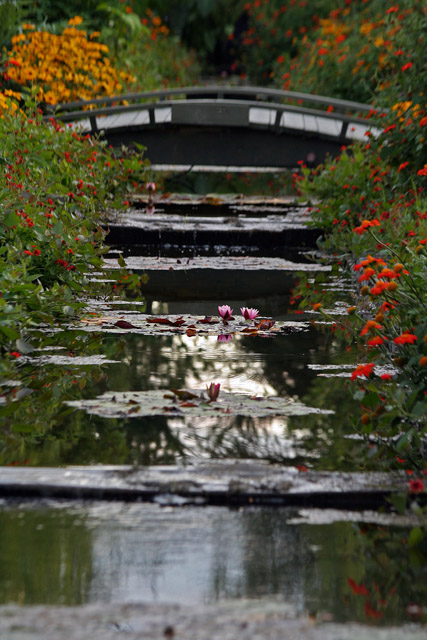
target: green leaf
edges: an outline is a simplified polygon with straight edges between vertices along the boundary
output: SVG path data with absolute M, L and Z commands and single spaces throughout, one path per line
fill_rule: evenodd
M 0 331 L 4 336 L 10 340 L 15 340 L 20 337 L 18 336 L 20 335 L 18 331 L 11 327 L 7 326 L 0 326 Z
M 14 211 L 9 211 L 3 219 L 2 222 L 3 225 L 9 228 L 16 225 L 18 221 L 18 217 Z
M 426 405 L 423 401 L 418 401 L 415 405 L 412 410 L 412 414 L 418 417 L 423 416 L 426 414 Z
M 30 433 L 33 431 L 33 427 L 32 423 L 16 423 L 12 426 L 12 430 L 13 432 L 22 433 Z
M 424 533 L 420 526 L 416 526 L 411 529 L 408 539 L 408 547 L 410 548 L 417 547 L 422 541 L 424 537 Z

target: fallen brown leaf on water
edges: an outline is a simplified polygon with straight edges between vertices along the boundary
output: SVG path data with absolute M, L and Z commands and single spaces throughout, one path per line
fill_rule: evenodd
M 197 321 L 198 324 L 218 324 L 219 321 L 218 320 L 214 320 L 213 321 L 212 316 L 206 316 L 202 319 Z
M 125 320 L 119 320 L 113 324 L 117 327 L 119 328 L 128 329 L 133 328 L 137 328 L 136 326 Z
M 265 319 L 258 322 L 255 322 L 255 326 L 259 329 L 263 330 L 267 330 L 272 328 L 274 326 L 275 322 L 274 320 L 269 320 Z
M 162 324 L 171 326 L 178 327 L 184 324 L 185 324 L 185 320 L 181 316 L 174 321 L 173 321 L 168 318 L 149 318 L 147 319 L 147 323 L 156 324 Z

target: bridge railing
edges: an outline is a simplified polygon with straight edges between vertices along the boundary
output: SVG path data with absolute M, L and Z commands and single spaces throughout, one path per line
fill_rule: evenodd
M 378 112 L 370 105 L 322 96 L 256 87 L 237 87 L 209 86 L 179 88 L 128 94 L 112 97 L 106 97 L 51 106 L 51 115 L 65 122 L 85 121 L 85 130 L 93 133 L 111 127 L 132 125 L 132 118 L 126 118 L 126 114 L 140 112 L 136 124 L 148 126 L 170 123 L 180 125 L 206 125 L 265 128 L 278 131 L 289 126 L 294 129 L 298 128 L 298 116 L 301 122 L 301 130 L 310 131 L 310 121 L 315 124 L 315 130 L 319 131 L 318 123 L 322 121 L 323 135 L 330 135 L 344 142 L 355 136 L 348 135 L 349 126 L 362 128 L 362 136 L 367 127 L 367 119 L 379 117 Z M 330 109 L 325 109 L 302 106 L 303 102 Z M 290 99 L 299 104 L 289 104 Z M 368 114 L 363 117 L 359 114 Z
M 165 101 L 170 97 L 181 97 L 185 99 L 217 99 L 221 100 L 234 99 L 250 99 L 258 101 L 293 101 L 300 104 L 306 102 L 315 104 L 326 108 L 331 107 L 339 113 L 352 112 L 366 113 L 374 115 L 380 112 L 371 105 L 319 95 L 260 87 L 240 86 L 195 86 L 193 87 L 183 87 L 143 92 L 121 94 L 113 97 L 103 97 L 86 100 L 51 105 L 47 106 L 49 114 L 55 114 L 88 108 L 92 109 L 98 105 L 113 106 L 118 109 L 117 102 L 143 103 L 149 100 L 156 99 L 161 102 Z

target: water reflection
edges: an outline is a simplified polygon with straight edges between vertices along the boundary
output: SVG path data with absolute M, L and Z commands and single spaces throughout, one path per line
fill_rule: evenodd
M 18 390 L 26 390 L 27 395 L 0 408 L 3 413 L 3 445 L 0 460 L 3 464 L 51 465 L 69 463 L 137 463 L 144 464 L 171 463 L 190 456 L 229 457 L 257 457 L 279 462 L 317 462 L 317 466 L 342 468 L 351 463 L 351 446 L 340 436 L 349 431 L 348 418 L 352 411 L 351 395 L 345 392 L 346 379 L 327 379 L 319 377 L 309 364 L 349 361 L 348 356 L 327 336 L 311 328 L 288 335 L 278 335 L 273 338 L 235 336 L 227 343 L 218 342 L 216 336 L 113 334 L 98 334 L 75 331 L 60 332 L 50 337 L 40 337 L 44 349 L 23 359 Z M 70 409 L 63 403 L 68 400 L 95 397 L 107 391 L 124 391 L 179 388 L 205 389 L 213 381 L 221 384 L 222 390 L 253 395 L 277 395 L 303 401 L 306 405 L 335 410 L 335 415 L 260 419 L 236 417 L 187 422 L 161 416 L 155 418 L 103 419 Z M 86 364 L 93 361 L 101 363 L 96 365 Z
M 290 510 L 258 509 L 229 510 L 221 508 L 164 508 L 154 505 L 101 504 L 67 507 L 58 503 L 47 503 L 43 506 L 19 504 L 19 508 L 4 505 L 0 510 L 0 602 L 75 604 L 100 601 L 105 602 L 169 601 L 191 604 L 210 603 L 223 599 L 280 596 L 300 613 L 326 612 L 336 620 L 401 621 L 409 618 L 408 605 L 425 606 L 427 577 L 426 548 L 419 548 L 416 554 L 401 543 L 408 535 L 408 529 L 356 521 L 367 518 L 347 513 L 348 522 L 334 521 L 333 514 L 323 518 L 324 524 L 309 524 L 295 517 L 296 513 Z

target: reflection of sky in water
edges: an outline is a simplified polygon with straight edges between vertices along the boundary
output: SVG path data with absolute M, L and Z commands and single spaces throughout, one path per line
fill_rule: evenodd
M 20 504 L 18 508 L 0 507 L 0 528 L 6 533 L 0 549 L 0 602 L 67 604 L 94 602 L 178 602 L 193 605 L 237 598 L 281 597 L 299 612 L 327 612 L 337 620 L 364 620 L 363 606 L 365 599 L 353 596 L 347 578 L 363 582 L 372 593 L 384 582 L 384 567 L 388 566 L 387 579 L 396 589 L 396 596 L 383 619 L 403 620 L 407 603 L 424 601 L 426 569 L 424 565 L 417 566 L 417 580 L 401 580 L 402 571 L 409 576 L 410 569 L 406 552 L 395 554 L 396 545 L 408 532 L 413 523 L 393 520 L 393 529 L 383 515 L 370 512 L 362 513 L 253 508 L 229 509 L 218 507 L 164 507 L 153 504 L 94 503 L 70 506 L 50 501 L 43 504 Z M 379 545 L 384 537 L 386 544 L 381 547 L 383 560 L 378 562 L 377 554 L 366 553 L 375 540 Z M 379 520 L 379 530 L 366 524 Z
M 238 341 L 234 338 L 231 342 L 221 343 L 215 338 L 181 336 L 183 345 L 189 350 L 203 351 L 203 359 L 210 361 L 210 372 L 204 376 L 204 361 L 195 359 L 194 366 L 197 376 L 193 372 L 188 371 L 184 386 L 192 388 L 198 386 L 201 382 L 203 386 L 210 383 L 213 375 L 215 383 L 220 383 L 223 390 L 238 393 L 246 393 L 250 395 L 277 395 L 276 391 L 267 381 L 264 374 L 264 359 L 258 353 L 246 354 L 245 361 L 242 361 L 242 352 Z
M 177 335 L 171 337 L 171 346 L 162 346 L 162 355 L 163 361 L 158 363 L 157 367 L 150 372 L 149 382 L 159 388 L 165 383 L 164 378 L 171 378 L 174 374 L 178 374 L 178 360 L 191 359 L 191 366 L 186 369 L 184 378 L 179 382 L 184 388 L 204 388 L 212 382 L 220 383 L 223 390 L 238 393 L 245 393 L 251 395 L 278 395 L 278 391 L 274 388 L 267 378 L 266 369 L 269 365 L 268 360 L 272 359 L 270 354 L 259 353 L 242 348 L 242 341 L 260 339 L 277 341 L 284 338 L 245 338 L 233 336 L 232 340 L 225 343 L 218 341 L 217 336 L 195 336 Z M 282 359 L 282 377 L 290 387 L 295 387 L 295 382 L 285 369 L 287 363 Z M 147 375 L 145 362 L 137 365 L 138 372 L 142 375 Z M 280 353 L 273 355 L 274 360 L 280 359 Z M 138 354 L 133 355 L 138 361 Z

